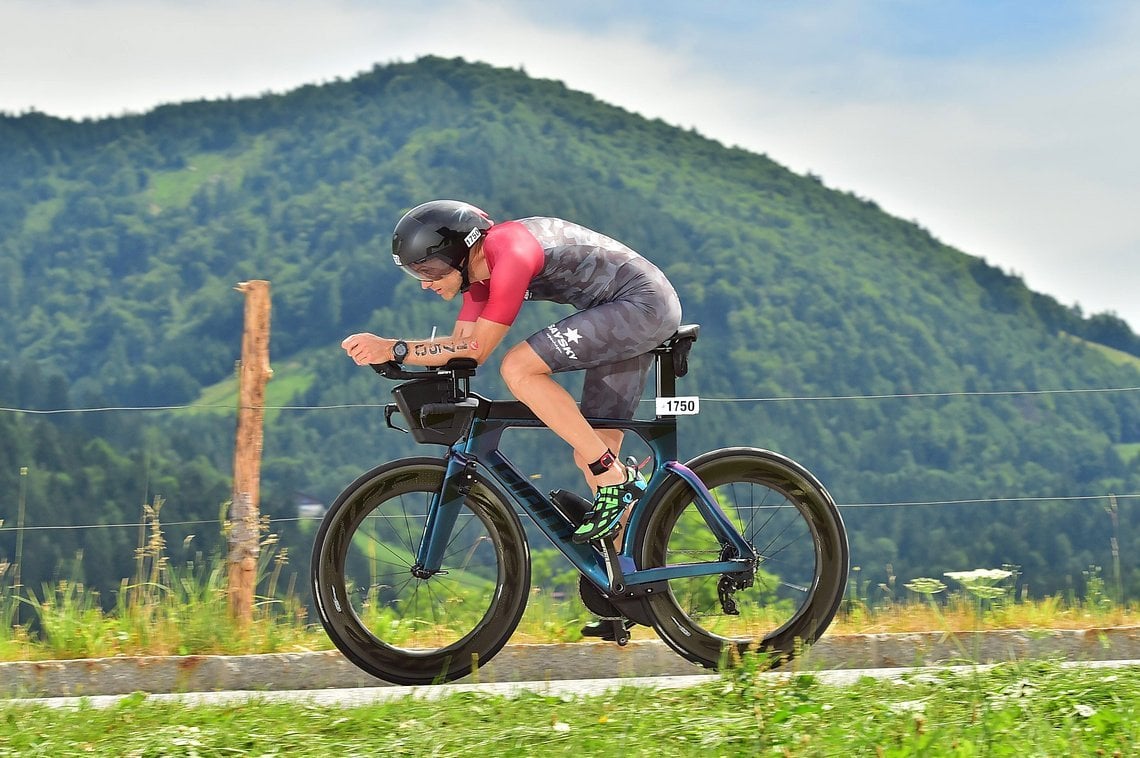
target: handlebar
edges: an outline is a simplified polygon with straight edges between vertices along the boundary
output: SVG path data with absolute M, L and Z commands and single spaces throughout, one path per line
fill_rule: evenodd
M 424 378 L 431 376 L 445 376 L 468 377 L 475 374 L 478 364 L 473 358 L 453 358 L 445 366 L 427 367 L 417 370 L 410 370 L 393 361 L 379 364 L 369 364 L 376 373 L 389 379 L 400 380 L 410 380 Z

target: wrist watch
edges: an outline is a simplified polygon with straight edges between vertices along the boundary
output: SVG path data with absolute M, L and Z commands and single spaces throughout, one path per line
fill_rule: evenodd
M 407 342 L 403 340 L 400 340 L 394 343 L 392 350 L 394 362 L 401 365 L 408 355 L 409 350 Z

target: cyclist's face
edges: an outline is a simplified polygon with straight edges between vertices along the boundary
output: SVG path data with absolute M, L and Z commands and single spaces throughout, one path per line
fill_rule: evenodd
M 422 261 L 403 265 L 404 270 L 412 276 L 422 281 L 428 282 L 435 281 L 442 278 L 456 269 L 444 261 L 437 258 L 428 258 Z
M 440 278 L 430 281 L 422 281 L 421 284 L 422 289 L 426 290 L 430 289 L 446 301 L 453 299 L 459 292 L 462 285 L 462 275 L 457 269 L 451 269 L 451 271 Z

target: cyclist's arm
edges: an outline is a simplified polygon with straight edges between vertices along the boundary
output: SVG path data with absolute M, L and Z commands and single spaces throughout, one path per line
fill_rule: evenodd
M 484 252 L 489 262 L 493 262 L 490 279 L 472 283 L 465 296 L 452 337 L 432 340 L 407 340 L 408 354 L 403 363 L 420 366 L 440 366 L 455 358 L 471 358 L 481 365 L 493 352 L 509 330 L 526 296 L 527 288 L 532 278 L 542 268 L 543 252 L 537 240 L 518 222 L 507 222 L 492 228 L 485 243 Z M 383 362 L 391 359 L 394 340 L 370 334 L 357 334 L 344 339 L 342 346 L 358 364 Z
M 451 339 L 432 342 L 409 343 L 409 356 L 405 363 L 431 366 L 440 365 L 455 357 L 474 358 L 480 365 L 490 356 L 505 336 L 524 302 L 529 282 L 541 268 L 543 260 L 542 249 L 538 242 L 520 223 L 508 222 L 496 228 L 493 238 L 489 236 L 484 249 L 491 267 L 491 279 L 472 283 L 464 296 L 463 304 Z
M 458 321 L 451 337 L 432 340 L 407 341 L 409 350 L 404 364 L 423 366 L 440 366 L 455 358 L 471 358 L 482 365 L 501 342 L 510 328 L 510 324 L 502 324 L 479 317 L 475 323 Z

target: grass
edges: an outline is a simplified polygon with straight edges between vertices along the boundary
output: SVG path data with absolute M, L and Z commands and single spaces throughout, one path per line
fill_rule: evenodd
M 197 154 L 188 159 L 184 168 L 151 172 L 146 198 L 158 210 L 170 207 L 184 207 L 188 205 L 196 192 L 209 183 L 223 182 L 232 186 L 239 184 L 247 170 L 261 161 L 264 156 L 265 142 L 259 141 L 248 149 L 238 152 L 225 153 L 207 152 Z
M 230 618 L 225 561 L 200 557 L 178 567 L 169 562 L 160 518 L 163 501 L 158 497 L 142 511 L 147 539 L 137 552 L 135 576 L 122 580 L 113 608 L 105 610 L 97 594 L 75 581 L 62 581 L 35 591 L 15 587 L 15 566 L 0 562 L 0 661 L 94 658 L 127 655 L 231 655 L 330 650 L 333 646 L 320 626 L 310 618 L 294 586 L 280 587 L 288 555 L 276 549 L 276 537 L 263 528 L 253 622 L 243 626 Z M 999 577 L 980 589 L 963 583 L 960 591 L 950 591 L 940 580 L 921 578 L 905 584 L 907 594 L 899 595 L 892 579 L 891 592 L 874 603 L 859 593 L 858 567 L 853 572 L 852 593 L 828 630 L 829 635 L 934 631 L 957 632 L 1003 629 L 1090 629 L 1137 624 L 1129 604 L 1113 600 L 1097 566 L 1085 574 L 1086 597 L 1015 598 L 1012 586 L 1017 577 L 1005 570 L 979 572 Z M 526 611 L 511 640 L 514 644 L 577 642 L 584 622 L 593 618 L 575 594 L 553 596 L 541 588 L 558 569 L 541 560 Z M 644 640 L 653 634 L 643 629 L 636 635 Z M 432 636 L 416 626 L 416 635 Z
M 1122 443 L 1114 445 L 1114 448 L 1120 456 L 1123 461 L 1130 462 L 1140 456 L 1140 442 L 1135 443 Z
M 172 568 L 155 552 L 144 558 L 137 576 L 122 583 L 114 609 L 102 611 L 97 595 L 76 582 L 61 582 L 18 601 L 0 566 L 0 622 L 0 661 L 68 659 L 130 655 L 228 655 L 332 650 L 331 642 L 290 589 L 277 587 L 285 561 L 272 554 L 272 537 L 266 539 L 253 622 L 242 630 L 230 618 L 225 582 L 225 565 L 219 560 Z M 966 632 L 1002 629 L 1090 629 L 1137 624 L 1131 609 L 1098 598 L 1085 601 L 1054 598 L 995 601 L 980 612 L 976 602 L 964 593 L 953 593 L 937 606 L 917 597 L 889 604 L 872 605 L 860 600 L 847 604 L 829 628 L 828 635 L 935 631 Z M 571 643 L 581 640 L 580 626 L 592 617 L 577 598 L 557 600 L 536 587 L 511 643 Z M 33 635 L 27 623 L 33 613 L 39 621 L 41 632 Z M 22 625 L 13 626 L 16 607 L 22 607 Z M 653 639 L 653 632 L 641 629 L 635 638 Z
M 306 620 L 304 608 L 291 588 L 278 587 L 287 554 L 275 550 L 276 536 L 265 534 L 262 539 L 257 583 L 262 594 L 257 600 L 253 621 L 247 628 L 231 619 L 227 589 L 227 566 L 219 559 L 201 559 L 173 567 L 167 558 L 160 517 L 163 501 L 159 498 L 143 509 L 148 538 L 136 554 L 136 572 L 130 579 L 123 578 L 112 609 L 106 612 L 97 593 L 74 581 L 60 581 L 37 592 L 13 587 L 13 566 L 0 563 L 0 661 L 90 658 L 123 655 L 173 655 L 266 653 L 328 648 L 332 646 Z
M 273 377 L 266 385 L 264 406 L 266 406 L 265 417 L 267 424 L 279 413 L 275 408 L 289 405 L 293 398 L 307 390 L 316 379 L 316 375 L 303 369 L 300 363 L 291 361 L 280 365 L 273 365 Z M 234 376 L 203 389 L 199 396 L 187 413 L 201 413 L 232 414 L 238 402 L 238 380 Z
M 1082 344 L 1099 353 L 1113 363 L 1119 365 L 1132 366 L 1140 371 L 1140 357 L 1135 356 L 1123 351 L 1098 343 L 1087 340 L 1065 332 L 1061 332 L 1062 338 L 1068 339 Z
M 757 675 L 757 666 L 747 665 L 710 683 L 683 690 L 652 691 L 628 687 L 600 696 L 569 698 L 527 694 L 515 698 L 467 693 L 429 700 L 408 698 L 352 708 L 254 699 L 215 707 L 147 700 L 140 692 L 109 708 L 55 708 L 16 701 L 0 703 L 0 755 L 377 755 L 584 755 L 817 756 L 1131 755 L 1140 738 L 1140 669 L 1064 668 L 1050 661 L 957 672 L 918 673 L 899 681 L 863 679 L 850 686 L 829 685 L 807 672 L 783 678 Z

